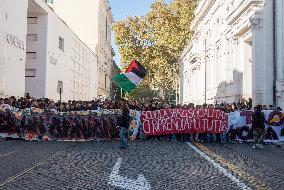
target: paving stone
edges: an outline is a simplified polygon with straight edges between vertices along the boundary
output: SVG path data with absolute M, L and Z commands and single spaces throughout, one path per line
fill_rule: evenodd
M 36 142 L 12 141 L 0 146 L 0 154 L 15 151 L 14 155 L 7 156 L 0 160 L 0 182 L 18 173 L 31 165 L 47 158 L 58 152 L 64 151 L 63 153 L 10 182 L 1 187 L 0 189 L 18 190 L 19 189 L 88 189 L 105 189 L 114 190 L 119 188 L 110 185 L 107 183 L 111 172 L 118 158 L 123 158 L 119 173 L 122 176 L 134 180 L 138 178 L 138 175 L 143 174 L 151 185 L 151 189 L 155 190 L 170 189 L 239 189 L 236 184 L 219 171 L 210 163 L 196 153 L 185 143 L 161 141 L 137 141 L 129 143 L 129 148 L 125 150 L 118 149 L 118 143 L 114 141 L 108 142 L 82 142 L 78 143 L 54 142 Z M 274 190 L 284 186 L 282 176 L 258 165 L 240 156 L 229 149 L 217 144 L 206 145 L 210 150 L 231 162 L 252 176 L 262 181 Z M 242 180 L 254 189 L 252 185 L 244 179 Z

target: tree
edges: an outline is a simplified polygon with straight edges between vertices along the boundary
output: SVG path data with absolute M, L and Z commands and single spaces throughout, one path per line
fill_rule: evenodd
M 189 27 L 194 15 L 196 0 L 173 0 L 173 2 L 169 4 L 165 4 L 163 0 L 158 0 L 153 3 L 149 12 L 144 17 L 128 17 L 123 21 L 119 21 L 114 24 L 113 29 L 115 33 L 115 41 L 119 49 L 121 56 L 121 62 L 123 67 L 127 67 L 130 62 L 135 59 L 142 63 L 148 71 L 148 75 L 143 81 L 141 85 L 128 95 L 132 98 L 137 97 L 141 91 L 146 92 L 151 90 L 159 93 L 160 98 L 165 98 L 170 93 L 175 90 L 179 75 L 179 67 L 177 62 L 182 52 L 190 40 L 191 34 Z

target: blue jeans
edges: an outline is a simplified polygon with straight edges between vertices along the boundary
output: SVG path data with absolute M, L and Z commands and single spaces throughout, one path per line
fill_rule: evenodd
M 226 133 L 222 133 L 221 135 L 220 133 L 220 139 L 222 144 L 227 143 L 227 134 Z
M 126 136 L 126 128 L 125 127 L 121 127 L 119 131 L 120 141 L 120 147 L 123 148 L 127 147 Z
M 207 135 L 206 138 L 207 142 L 211 142 L 215 143 L 216 141 L 216 134 L 205 134 Z
M 139 129 L 139 139 L 145 139 L 145 136 L 143 130 L 143 128 L 140 124 Z

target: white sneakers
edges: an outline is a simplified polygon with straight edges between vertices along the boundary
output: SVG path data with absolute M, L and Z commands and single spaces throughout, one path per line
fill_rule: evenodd
M 260 144 L 256 144 L 257 147 L 263 149 L 264 147 Z
M 264 147 L 260 144 L 255 144 L 255 146 L 254 144 L 252 148 L 255 149 L 257 147 L 263 149 Z

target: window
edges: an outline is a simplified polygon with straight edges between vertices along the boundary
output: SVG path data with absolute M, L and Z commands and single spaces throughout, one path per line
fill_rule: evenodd
M 30 24 L 37 24 L 37 17 L 27 17 L 27 23 Z
M 53 4 L 54 3 L 53 0 L 45 0 L 46 4 L 47 3 Z
M 57 59 L 51 56 L 50 57 L 50 63 L 56 65 L 57 65 Z
M 29 41 L 37 41 L 37 34 L 27 34 L 26 40 Z
M 63 51 L 64 53 L 64 39 L 61 37 L 59 37 L 59 49 Z
M 36 52 L 26 52 L 26 59 L 36 59 Z
M 26 69 L 25 72 L 25 77 L 35 77 L 36 75 L 36 69 Z

